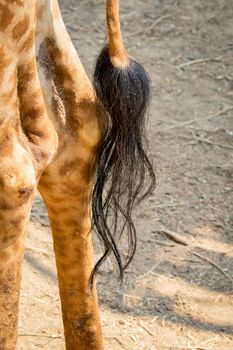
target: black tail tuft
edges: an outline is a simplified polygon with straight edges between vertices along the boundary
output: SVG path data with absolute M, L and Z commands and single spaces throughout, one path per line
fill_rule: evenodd
M 93 222 L 100 239 L 104 245 L 105 251 L 104 255 L 97 263 L 93 271 L 93 275 L 99 268 L 101 264 L 112 251 L 116 259 L 119 267 L 121 281 L 123 278 L 123 271 L 132 259 L 136 248 L 136 231 L 131 217 L 133 207 L 137 204 L 151 192 L 155 184 L 155 177 L 153 169 L 144 149 L 144 133 L 145 115 L 149 100 L 150 89 L 148 76 L 143 67 L 133 59 L 129 58 L 128 65 L 123 68 L 114 67 L 111 62 L 108 47 L 104 47 L 98 58 L 94 75 L 94 85 L 97 97 L 109 115 L 109 126 L 108 131 L 99 149 L 97 156 L 97 177 L 93 195 Z M 128 234 L 128 256 L 124 262 L 121 258 L 117 246 L 118 242 L 124 232 Z

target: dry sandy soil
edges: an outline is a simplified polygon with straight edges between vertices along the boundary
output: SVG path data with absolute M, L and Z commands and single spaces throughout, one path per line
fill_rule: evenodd
M 233 46 L 232 42 L 233 24 L 233 2 L 228 0 L 124 0 L 122 4 L 122 26 L 126 43 L 130 53 L 141 61 L 149 72 L 152 84 L 152 97 L 148 127 L 148 136 L 157 176 L 157 190 L 135 211 L 135 219 L 138 231 L 138 247 L 136 256 L 126 273 L 124 299 L 119 292 L 117 274 L 109 273 L 114 266 L 108 266 L 98 278 L 98 285 L 102 321 L 107 350 L 160 350 L 171 349 L 228 350 L 233 349 L 233 191 Z M 37 197 L 33 208 L 28 231 L 20 307 L 20 335 L 18 349 L 25 350 L 44 349 L 49 350 L 60 349 L 64 343 L 58 291 L 52 244 L 47 215 L 41 199 Z M 105 40 L 104 25 L 104 0 L 67 0 L 60 2 L 65 22 L 74 43 L 90 77 L 95 58 Z M 169 231 L 176 233 L 185 240 L 186 245 L 175 242 L 164 233 Z M 100 250 L 96 244 L 97 255 Z

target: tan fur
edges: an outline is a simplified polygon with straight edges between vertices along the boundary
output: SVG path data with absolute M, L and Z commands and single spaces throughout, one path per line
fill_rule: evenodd
M 0 350 L 15 350 L 17 345 L 18 307 L 25 232 L 33 199 L 37 188 L 41 193 L 47 206 L 53 234 L 63 316 L 66 350 L 103 350 L 103 344 L 95 286 L 92 292 L 89 288 L 89 281 L 93 265 L 93 259 L 91 229 L 91 196 L 95 171 L 95 154 L 101 138 L 106 131 L 106 115 L 98 103 L 92 86 L 75 51 L 62 20 L 57 0 L 0 0 L 0 230 Z M 106 0 L 107 28 L 111 61 L 115 67 L 124 68 L 129 62 L 121 37 L 119 17 L 119 0 Z
M 53 235 L 61 298 L 66 346 L 67 350 L 103 350 L 102 334 L 100 324 L 96 291 L 89 291 L 89 278 L 93 266 L 92 249 L 90 200 L 95 170 L 94 156 L 102 134 L 103 115 L 97 101 L 92 87 L 75 51 L 64 26 L 56 0 L 20 1 L 8 1 L 0 0 L 0 176 L 0 350 L 15 350 L 17 341 L 18 304 L 25 233 L 33 198 L 38 186 L 48 209 Z
M 123 43 L 120 26 L 119 9 L 119 0 L 106 0 L 106 25 L 107 29 L 109 46 L 111 62 L 115 67 L 120 68 L 125 68 L 128 64 L 128 57 Z

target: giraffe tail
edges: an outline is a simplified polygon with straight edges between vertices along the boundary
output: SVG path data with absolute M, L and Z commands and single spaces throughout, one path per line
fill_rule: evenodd
M 94 85 L 97 97 L 104 108 L 109 118 L 109 124 L 107 133 L 100 146 L 97 156 L 97 174 L 92 204 L 94 226 L 103 244 L 105 250 L 103 256 L 97 263 L 93 271 L 93 276 L 108 255 L 113 252 L 118 264 L 121 281 L 123 280 L 123 272 L 133 258 L 136 247 L 136 232 L 132 217 L 132 209 L 153 190 L 155 183 L 155 177 L 152 165 L 145 151 L 145 117 L 150 95 L 149 79 L 143 67 L 136 61 L 127 55 L 122 39 L 120 27 L 119 12 L 119 0 L 106 0 L 106 16 L 108 40 L 107 46 L 103 48 L 98 58 L 94 74 Z M 128 244 L 128 256 L 123 260 L 119 252 L 118 243 L 120 238 L 126 234 Z

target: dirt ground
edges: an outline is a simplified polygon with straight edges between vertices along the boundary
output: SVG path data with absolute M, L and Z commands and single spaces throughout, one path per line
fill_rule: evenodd
M 233 2 L 228 0 L 124 0 L 121 7 L 122 28 L 129 52 L 143 63 L 150 74 L 152 85 L 152 97 L 148 127 L 148 136 L 157 176 L 157 190 L 135 211 L 135 219 L 138 231 L 138 247 L 136 256 L 126 273 L 124 297 L 119 292 L 117 273 L 113 274 L 111 265 L 107 266 L 98 278 L 98 285 L 102 323 L 108 350 L 163 350 L 170 349 L 233 350 L 233 190 L 233 46 L 232 42 L 233 24 Z M 20 308 L 20 335 L 18 349 L 23 350 L 44 349 L 49 350 L 60 349 L 64 343 L 58 291 L 52 244 L 47 215 L 40 197 L 36 197 L 28 230 Z M 95 58 L 105 40 L 104 25 L 104 0 L 65 0 L 60 2 L 68 30 L 89 75 L 92 71 Z M 175 242 L 164 233 L 175 232 L 185 245 Z M 96 254 L 100 253 L 97 245 Z

